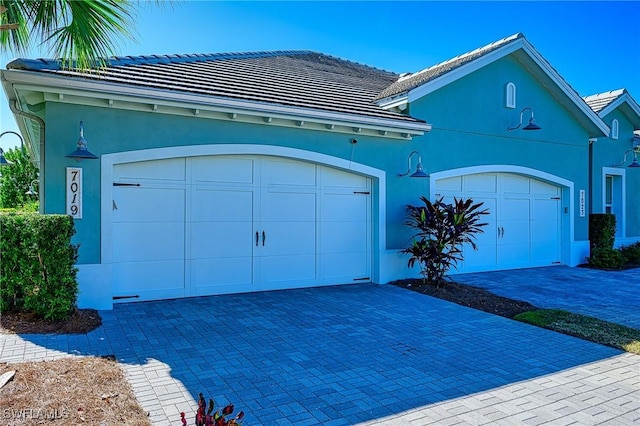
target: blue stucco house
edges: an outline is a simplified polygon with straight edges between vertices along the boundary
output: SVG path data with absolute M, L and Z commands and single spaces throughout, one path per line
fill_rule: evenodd
M 406 205 L 416 203 L 420 194 L 435 198 L 471 197 L 489 208 L 488 225 L 476 252 L 468 250 L 459 271 L 468 272 L 555 265 L 579 265 L 589 253 L 588 213 L 608 211 L 621 215 L 619 237 L 624 243 L 640 239 L 638 202 L 640 171 L 617 163 L 635 158 L 634 131 L 640 129 L 639 105 L 625 91 L 583 99 L 520 33 L 412 74 L 400 75 L 315 52 L 295 51 L 112 58 L 106 68 L 86 72 L 61 69 L 55 61 L 17 59 L 2 71 L 2 84 L 25 139 L 41 167 L 40 208 L 46 213 L 70 213 L 76 218 L 81 306 L 109 309 L 112 303 L 362 282 L 384 283 L 413 274 L 399 250 L 407 244 L 411 234 L 403 225 Z M 79 139 L 96 158 L 68 158 Z M 427 177 L 411 178 L 419 162 Z M 612 137 L 612 121 L 617 119 L 617 138 Z

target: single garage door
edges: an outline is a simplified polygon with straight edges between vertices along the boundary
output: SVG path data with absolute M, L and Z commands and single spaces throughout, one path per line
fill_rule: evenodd
M 167 159 L 115 165 L 113 188 L 113 257 L 114 295 L 117 300 L 146 300 L 351 283 L 355 281 L 370 281 L 371 261 L 371 183 L 369 178 L 321 165 L 275 157 L 238 155 Z
M 482 234 L 478 234 L 477 239 L 478 250 L 474 251 L 469 247 L 463 248 L 464 260 L 459 269 L 462 272 L 471 272 L 553 265 L 561 263 L 561 188 L 546 182 L 522 175 L 506 173 L 480 173 L 436 180 L 436 198 L 441 196 L 449 203 L 455 198 L 470 198 L 477 202 L 484 202 L 484 208 L 489 208 L 489 214 L 483 217 L 482 221 L 488 223 Z

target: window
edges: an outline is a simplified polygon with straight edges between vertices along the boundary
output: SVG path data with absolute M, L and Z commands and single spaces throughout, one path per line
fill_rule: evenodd
M 619 124 L 617 119 L 614 119 L 611 124 L 611 139 L 618 139 L 619 131 Z
M 616 217 L 616 227 L 615 238 L 625 237 L 626 222 L 625 213 L 626 209 L 625 194 L 625 173 L 624 169 L 603 167 L 602 184 L 602 212 L 615 215 Z
M 514 83 L 510 82 L 506 84 L 505 91 L 505 106 L 508 108 L 516 108 L 516 87 Z
M 605 200 L 604 207 L 605 213 L 611 214 L 613 209 L 613 176 L 609 175 L 605 175 Z

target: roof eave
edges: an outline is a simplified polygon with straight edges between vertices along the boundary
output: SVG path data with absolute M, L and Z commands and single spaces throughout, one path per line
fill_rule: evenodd
M 619 107 L 626 103 L 626 104 L 636 117 L 630 117 L 629 114 L 625 114 L 629 119 L 634 126 L 636 130 L 640 129 L 640 106 L 627 91 L 610 103 L 597 114 L 601 117 L 602 119 Z
M 61 94 L 81 94 L 91 97 L 99 97 L 103 99 L 128 98 L 136 98 L 152 105 L 166 103 L 172 106 L 182 105 L 186 108 L 201 108 L 227 112 L 231 114 L 240 113 L 264 117 L 274 117 L 301 121 L 312 120 L 320 122 L 327 126 L 338 125 L 352 127 L 356 133 L 362 128 L 378 131 L 382 136 L 390 132 L 396 132 L 406 138 L 421 135 L 431 130 L 431 125 L 420 120 L 409 121 L 307 108 L 229 98 L 206 96 L 181 92 L 175 92 L 108 83 L 90 80 L 83 80 L 23 70 L 3 70 L 3 77 L 11 86 L 11 92 L 17 88 Z

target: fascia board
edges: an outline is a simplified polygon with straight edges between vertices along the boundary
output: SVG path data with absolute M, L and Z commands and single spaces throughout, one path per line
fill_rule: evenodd
M 407 93 L 402 95 L 399 95 L 389 98 L 377 102 L 380 107 L 384 109 L 390 109 L 408 103 L 408 97 Z
M 7 80 L 17 87 L 24 89 L 55 93 L 72 94 L 109 99 L 119 98 L 128 100 L 139 99 L 144 103 L 157 104 L 168 102 L 192 107 L 220 109 L 231 112 L 240 112 L 251 115 L 276 115 L 297 120 L 318 120 L 329 123 L 338 123 L 355 127 L 364 126 L 382 130 L 390 130 L 415 134 L 423 134 L 431 129 L 431 124 L 419 122 L 402 122 L 398 120 L 371 117 L 317 110 L 308 108 L 294 107 L 234 99 L 210 97 L 184 93 L 176 93 L 144 88 L 118 85 L 110 83 L 83 80 L 79 81 L 57 76 L 41 75 L 20 70 L 8 70 L 3 72 Z
M 522 39 L 518 39 L 510 43 L 461 66 L 409 91 L 407 95 L 409 103 L 413 102 L 439 89 L 456 81 L 511 53 L 522 47 Z
M 435 91 L 488 65 L 493 62 L 502 58 L 520 49 L 522 49 L 547 75 L 585 116 L 601 131 L 604 136 L 608 136 L 610 130 L 606 124 L 566 82 L 536 50 L 526 39 L 520 38 L 510 43 L 468 63 L 461 66 L 435 79 L 413 89 L 408 92 L 407 96 L 409 104 Z
M 635 101 L 628 93 L 624 93 L 624 94 L 620 96 L 613 102 L 612 102 L 597 114 L 601 117 L 604 117 L 613 111 L 626 102 L 630 109 L 634 112 L 636 116 L 636 120 L 629 120 L 636 124 L 640 120 L 640 106 Z
M 521 40 L 521 42 L 525 51 L 532 59 L 552 80 L 562 91 L 580 110 L 605 136 L 609 135 L 610 131 L 609 127 L 604 122 L 588 105 L 578 94 L 574 89 L 569 86 L 566 82 L 548 62 L 545 58 L 537 52 L 529 42 L 525 40 Z

